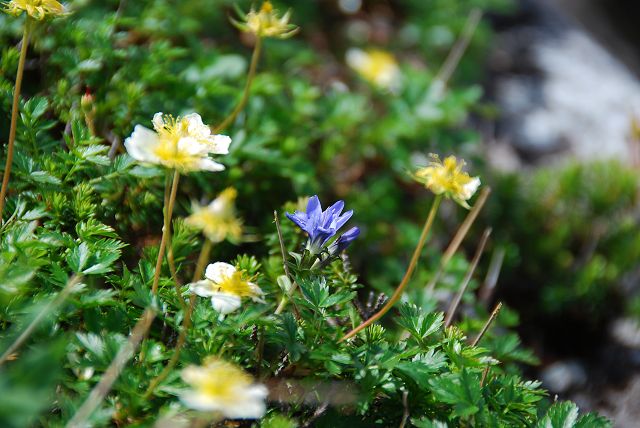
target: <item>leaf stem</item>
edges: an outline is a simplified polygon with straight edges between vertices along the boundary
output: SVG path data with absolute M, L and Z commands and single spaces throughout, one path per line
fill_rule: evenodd
M 403 292 L 407 285 L 416 267 L 423 248 L 426 242 L 430 230 L 433 224 L 434 220 L 442 199 L 442 195 L 436 195 L 423 228 L 422 232 L 417 245 L 415 249 L 409 265 L 401 282 L 396 289 L 393 295 L 379 311 L 371 317 L 352 330 L 339 340 L 338 343 L 342 342 L 354 336 L 359 332 L 383 317 L 395 304 L 401 297 Z
M 7 148 L 7 155 L 0 193 L 0 222 L 1 222 L 11 171 L 12 166 L 19 108 L 20 95 L 24 72 L 24 68 L 33 22 L 32 18 L 27 17 L 24 26 L 24 30 L 23 34 L 14 90 L 11 116 L 9 138 Z
M 221 124 L 214 128 L 214 133 L 218 133 L 228 127 L 236 118 L 239 113 L 244 107 L 249 97 L 250 91 L 255 75 L 259 58 L 260 57 L 262 40 L 260 37 L 257 37 L 252 55 L 250 66 L 242 98 L 231 113 L 225 118 Z

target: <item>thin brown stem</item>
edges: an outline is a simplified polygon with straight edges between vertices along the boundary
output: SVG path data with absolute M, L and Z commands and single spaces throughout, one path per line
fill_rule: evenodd
M 410 279 L 415 269 L 433 223 L 440 204 L 442 199 L 442 195 L 437 195 L 434 200 L 417 245 L 415 249 L 409 265 L 401 282 L 396 289 L 394 293 L 384 306 L 378 312 L 355 328 L 348 333 L 338 341 L 339 343 L 352 337 L 364 329 L 384 316 L 394 305 L 400 298 Z
M 52 312 L 65 301 L 68 295 L 72 292 L 74 288 L 82 279 L 82 275 L 73 275 L 67 282 L 65 286 L 55 298 L 55 299 L 45 306 L 31 322 L 27 327 L 20 335 L 2 355 L 0 358 L 0 366 L 5 362 L 23 345 L 43 319 Z
M 471 345 L 476 347 L 480 341 L 489 328 L 497 317 L 502 307 L 502 302 L 499 302 L 495 307 L 491 314 L 489 318 L 477 336 L 473 341 Z
M 14 90 L 10 125 L 9 138 L 7 148 L 7 155 L 0 193 L 0 223 L 1 223 L 8 187 L 11 171 L 13 158 L 19 108 L 20 93 L 23 79 L 24 69 L 31 31 L 34 21 L 29 17 L 27 17 L 24 26 L 24 30 L 23 34 Z
M 205 267 L 209 260 L 210 254 L 213 244 L 213 242 L 205 238 L 205 239 L 194 270 L 192 281 L 193 282 L 200 280 L 205 270 Z
M 460 246 L 485 203 L 491 191 L 490 187 L 484 187 L 481 192 L 476 202 L 457 231 L 442 257 L 437 271 L 428 284 L 426 289 L 429 294 L 432 293 L 447 265 Z
M 489 237 L 491 233 L 491 228 L 487 228 L 484 232 L 475 253 L 471 263 L 465 275 L 458 291 L 447 312 L 444 323 L 445 327 L 448 327 L 453 319 L 454 315 L 476 269 Z
M 262 40 L 258 36 L 255 43 L 247 79 L 241 100 L 236 106 L 229 116 L 226 117 L 221 124 L 214 128 L 214 133 L 220 132 L 228 127 L 232 123 L 233 123 L 239 113 L 244 107 L 249 97 L 250 91 L 255 75 L 259 58 L 260 57 Z
M 78 428 L 86 426 L 87 420 L 104 399 L 111 389 L 114 383 L 121 373 L 127 363 L 132 356 L 149 329 L 155 317 L 155 312 L 152 308 L 147 308 L 140 319 L 135 326 L 127 342 L 121 348 L 103 375 L 98 384 L 94 387 L 85 401 L 75 414 L 71 420 L 67 423 L 66 428 Z
M 429 97 L 433 99 L 439 99 L 443 94 L 447 84 L 456 69 L 470 42 L 481 19 L 483 14 L 480 9 L 474 8 L 469 14 L 467 20 L 460 36 L 455 43 L 433 81 L 430 90 Z
M 168 238 L 172 215 L 176 197 L 180 175 L 176 169 L 174 172 L 168 203 L 165 207 L 164 214 L 164 223 L 161 241 L 155 268 L 155 269 L 151 293 L 156 296 L 159 283 L 160 274 L 161 270 Z
M 155 389 L 170 373 L 177 363 L 181 354 L 181 351 L 186 341 L 188 331 L 191 326 L 193 310 L 196 302 L 196 295 L 192 293 L 189 299 L 189 305 L 187 306 L 180 333 L 176 343 L 174 353 L 162 372 L 158 376 L 152 380 L 145 393 L 144 398 L 148 399 L 152 394 Z M 210 240 L 205 238 L 196 266 L 192 282 L 199 280 L 202 275 L 205 266 L 209 258 L 213 244 Z

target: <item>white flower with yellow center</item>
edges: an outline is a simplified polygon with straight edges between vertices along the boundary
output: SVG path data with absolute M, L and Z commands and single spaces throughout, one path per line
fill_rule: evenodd
M 238 271 L 234 266 L 223 262 L 217 262 L 207 266 L 205 273 L 205 279 L 197 282 L 190 285 L 190 290 L 198 296 L 211 298 L 212 305 L 214 309 L 222 314 L 228 314 L 238 309 L 241 305 L 242 297 L 249 297 L 254 301 L 264 303 L 262 298 L 263 293 L 259 286 L 243 278 L 242 272 Z
M 207 171 L 220 171 L 226 168 L 208 156 L 211 154 L 227 154 L 231 141 L 230 137 L 223 135 L 213 135 L 209 127 L 203 123 L 200 115 L 195 113 L 176 118 L 162 113 L 156 113 L 152 121 L 154 130 L 149 129 L 141 125 L 136 125 L 131 136 L 125 140 L 124 144 L 130 156 L 139 161 L 148 163 L 157 164 L 183 172 L 206 170 Z
M 193 205 L 193 213 L 185 219 L 187 224 L 200 230 L 211 242 L 216 243 L 229 239 L 232 241 L 239 241 L 242 235 L 242 222 L 236 215 L 234 202 L 237 196 L 237 191 L 230 187 L 223 191 L 208 206 Z
M 181 373 L 182 379 L 193 388 L 183 392 L 180 396 L 181 401 L 187 406 L 195 410 L 219 412 L 226 418 L 233 419 L 254 419 L 262 417 L 266 411 L 265 401 L 268 394 L 267 388 L 263 385 L 254 383 L 252 377 L 235 365 L 221 360 L 212 358 L 205 361 L 204 366 L 187 366 Z
M 355 48 L 350 48 L 346 54 L 346 63 L 366 80 L 379 87 L 391 90 L 397 90 L 401 82 L 401 73 L 396 60 L 393 55 L 388 52 L 377 49 L 370 49 L 365 51 Z

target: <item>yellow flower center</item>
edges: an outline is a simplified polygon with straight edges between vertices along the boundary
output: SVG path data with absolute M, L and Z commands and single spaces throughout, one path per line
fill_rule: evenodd
M 232 275 L 225 277 L 222 282 L 218 283 L 219 291 L 222 292 L 238 296 L 239 297 L 252 297 L 256 295 L 255 291 L 251 287 L 248 281 L 244 280 L 240 271 L 235 271 Z

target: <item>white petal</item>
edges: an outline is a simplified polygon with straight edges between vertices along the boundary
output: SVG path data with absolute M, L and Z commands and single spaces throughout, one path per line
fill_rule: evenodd
M 210 297 L 215 293 L 218 288 L 212 281 L 206 279 L 190 284 L 189 287 L 190 291 L 201 297 Z
M 227 314 L 232 312 L 238 309 L 241 305 L 241 298 L 238 296 L 226 293 L 217 292 L 212 294 L 211 300 L 213 308 L 218 312 L 222 314 Z
M 154 154 L 153 150 L 159 143 L 159 138 L 157 133 L 141 125 L 136 125 L 133 132 L 130 137 L 125 140 L 124 145 L 129 155 L 138 161 L 147 162 L 158 163 L 159 161 L 158 157 Z
M 198 161 L 197 165 L 199 170 L 203 170 L 215 172 L 221 171 L 225 170 L 225 166 L 209 158 L 203 158 Z
M 188 136 L 190 137 L 183 137 L 179 139 L 177 145 L 177 149 L 180 153 L 185 154 L 192 156 L 203 155 L 201 156 L 206 156 L 208 150 L 207 146 L 198 141 L 196 138 Z
M 230 419 L 257 419 L 263 417 L 266 411 L 266 407 L 264 399 L 249 399 L 230 404 L 228 402 L 222 411 L 225 416 Z
M 362 50 L 356 48 L 352 48 L 347 51 L 346 56 L 346 61 L 349 66 L 357 70 L 361 70 L 367 67 L 367 65 L 370 59 L 367 53 Z
M 158 131 L 164 128 L 163 112 L 159 112 L 154 115 L 154 116 L 152 120 L 153 125 L 155 130 Z
M 223 409 L 223 404 L 216 400 L 209 395 L 198 393 L 194 391 L 186 391 L 182 393 L 181 392 L 180 397 L 181 401 L 188 407 L 195 410 L 204 411 L 214 411 Z
M 211 132 L 209 127 L 204 124 L 200 115 L 196 113 L 192 113 L 184 117 L 188 124 L 187 128 L 189 135 L 198 138 L 207 138 Z
M 208 142 L 210 147 L 209 152 L 213 154 L 229 154 L 229 147 L 232 141 L 230 137 L 222 134 L 217 135 L 213 135 L 208 138 Z
M 475 193 L 479 187 L 481 183 L 479 177 L 474 177 L 472 180 L 463 186 L 463 197 L 465 200 L 471 198 Z
M 217 284 L 221 283 L 227 278 L 231 276 L 236 270 L 234 266 L 224 262 L 216 262 L 207 266 L 205 273 L 205 277 L 210 280 Z

